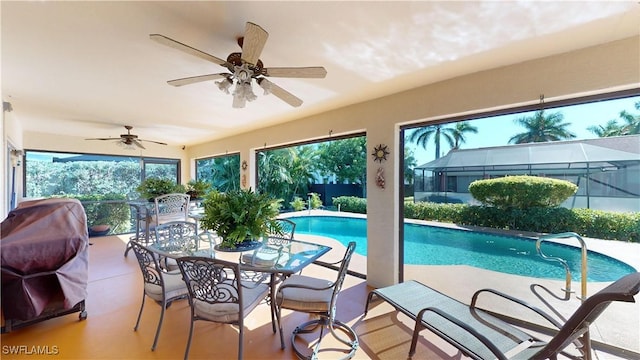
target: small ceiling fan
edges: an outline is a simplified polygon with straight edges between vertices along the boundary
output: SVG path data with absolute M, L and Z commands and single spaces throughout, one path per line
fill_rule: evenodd
M 165 143 L 156 141 L 139 139 L 137 135 L 131 134 L 132 126 L 124 125 L 125 129 L 127 130 L 127 134 L 121 134 L 119 138 L 90 138 L 84 140 L 114 140 L 118 141 L 118 145 L 123 147 L 127 149 L 133 149 L 137 148 L 146 149 L 141 142 L 148 142 L 157 144 L 162 145 L 168 145 Z
M 247 21 L 244 36 L 237 39 L 242 51 L 229 54 L 226 61 L 160 34 L 151 34 L 150 38 L 159 43 L 185 52 L 222 66 L 227 69 L 230 73 L 217 73 L 183 78 L 167 81 L 170 85 L 179 86 L 217 79 L 223 79 L 215 82 L 220 90 L 226 93 L 230 93 L 229 89 L 235 82 L 232 107 L 237 108 L 243 108 L 247 101 L 252 101 L 257 98 L 251 89 L 252 78 L 267 94 L 271 93 L 292 106 L 299 107 L 303 102 L 302 100 L 265 78 L 268 77 L 305 78 L 324 78 L 327 72 L 324 67 L 319 66 L 311 67 L 286 67 L 266 68 L 259 58 L 269 34 L 259 26 Z

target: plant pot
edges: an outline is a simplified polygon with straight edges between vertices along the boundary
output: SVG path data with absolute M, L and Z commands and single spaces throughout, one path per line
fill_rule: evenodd
M 88 229 L 88 232 L 90 237 L 99 236 L 104 236 L 108 234 L 110 230 L 110 226 L 108 225 L 94 225 Z
M 230 247 L 223 243 L 214 245 L 214 249 L 217 251 L 230 252 L 242 252 L 247 251 L 254 250 L 262 246 L 262 242 L 255 240 L 246 240 L 236 244 L 235 247 Z

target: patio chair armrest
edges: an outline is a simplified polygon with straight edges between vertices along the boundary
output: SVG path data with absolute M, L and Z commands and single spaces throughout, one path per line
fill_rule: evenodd
M 548 321 L 559 329 L 564 325 L 561 324 L 555 319 L 550 315 L 542 310 L 522 300 L 509 295 L 494 289 L 480 289 L 473 294 L 472 299 L 470 306 L 472 308 L 476 308 L 476 303 L 479 295 L 482 293 L 488 292 L 508 300 L 525 307 L 533 311 Z
M 418 332 L 424 328 L 423 321 L 424 314 L 427 312 L 433 312 L 465 331 L 477 339 L 493 353 L 498 360 L 508 360 L 507 356 L 502 352 L 486 337 L 462 321 L 440 309 L 433 307 L 428 307 L 420 310 L 416 318 L 416 322 L 413 335 L 412 344 L 412 349 L 415 349 L 415 343 L 417 340 Z

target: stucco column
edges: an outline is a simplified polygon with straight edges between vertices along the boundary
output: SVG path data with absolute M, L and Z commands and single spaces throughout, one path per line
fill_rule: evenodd
M 399 163 L 398 127 L 390 123 L 367 127 L 367 245 L 367 282 L 370 286 L 379 287 L 391 285 L 398 282 L 398 206 L 397 201 L 399 192 L 398 187 L 401 183 L 398 178 L 397 164 Z M 386 146 L 388 153 L 385 160 L 377 161 L 372 154 L 378 148 Z M 381 182 L 384 178 L 384 187 Z

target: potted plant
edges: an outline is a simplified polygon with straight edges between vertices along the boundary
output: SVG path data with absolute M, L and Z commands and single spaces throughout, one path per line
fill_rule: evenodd
M 140 196 L 151 201 L 156 197 L 162 195 L 172 193 L 186 193 L 186 189 L 184 185 L 176 183 L 172 180 L 164 178 L 150 177 L 141 182 L 141 183 L 136 189 Z
M 250 189 L 246 190 L 241 189 L 226 192 L 212 191 L 205 198 L 203 203 L 204 213 L 201 223 L 202 228 L 213 231 L 222 238 L 222 242 L 216 247 L 220 250 L 235 251 L 246 249 L 260 244 L 259 240 L 268 234 L 276 234 L 283 233 L 276 219 L 279 213 L 280 200 L 273 199 L 266 194 L 254 192 Z
M 186 193 L 189 194 L 192 200 L 199 199 L 203 198 L 211 188 L 211 184 L 205 181 L 201 180 L 197 180 L 191 179 L 186 185 Z

